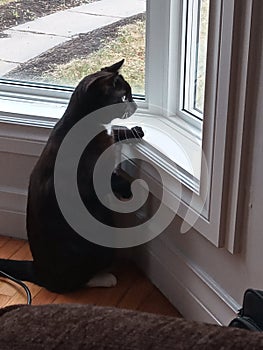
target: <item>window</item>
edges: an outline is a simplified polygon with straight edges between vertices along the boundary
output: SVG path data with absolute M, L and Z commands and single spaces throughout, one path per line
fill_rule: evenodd
M 251 2 L 238 3 L 233 0 L 218 0 L 202 1 L 186 0 L 161 2 L 153 1 L 148 2 L 148 39 L 146 62 L 146 103 L 135 121 L 144 125 L 151 131 L 145 138 L 147 142 L 131 154 L 129 149 L 124 151 L 131 158 L 143 154 L 146 160 L 158 165 L 165 183 L 165 204 L 183 219 L 182 232 L 192 227 L 217 247 L 225 246 L 231 253 L 236 252 L 243 218 L 237 200 L 242 197 L 240 170 L 242 158 L 240 148 L 243 138 L 243 133 L 236 134 L 231 128 L 235 125 L 240 131 L 244 128 L 245 109 L 235 105 L 243 95 L 241 106 L 245 106 L 246 82 L 248 71 L 248 59 L 250 52 L 250 43 L 251 23 L 253 16 L 253 7 Z M 141 176 L 148 182 L 154 182 L 155 178 L 148 169 L 141 166 L 139 171 Z M 160 196 L 157 189 L 155 195 Z
M 162 162 L 162 166 L 187 187 L 199 194 L 200 187 L 203 119 L 206 71 L 206 59 L 209 16 L 209 0 L 193 0 L 160 2 L 148 0 L 147 5 L 147 31 L 148 35 L 146 39 L 146 102 L 142 103 L 140 112 L 125 124 L 129 125 L 139 123 L 143 125 L 146 130 L 145 140 L 148 144 L 144 148 L 143 152 L 153 159 L 158 155 L 159 163 Z
M 33 93 L 35 101 L 41 95 L 41 101 L 46 97 L 55 97 L 53 107 L 57 106 L 58 97 L 67 100 L 73 86 L 85 75 L 124 57 L 128 58 L 123 73 L 132 86 L 135 94 L 139 99 L 139 103 L 144 118 L 146 113 L 154 115 L 158 114 L 159 118 L 147 119 L 154 128 L 148 126 L 146 140 L 153 148 L 152 152 L 159 152 L 179 166 L 181 170 L 174 172 L 179 176 L 181 172 L 186 172 L 192 180 L 184 183 L 198 191 L 200 178 L 201 146 L 201 136 L 202 122 L 192 128 L 196 140 L 187 146 L 188 141 L 183 135 L 185 155 L 177 157 L 182 151 L 181 142 L 177 144 L 177 139 L 182 137 L 183 130 L 178 134 L 174 123 L 177 119 L 173 116 L 190 117 L 192 113 L 185 113 L 185 106 L 179 106 L 180 87 L 174 81 L 186 81 L 184 76 L 174 75 L 177 67 L 187 66 L 189 52 L 183 52 L 183 42 L 180 38 L 185 38 L 189 46 L 195 46 L 189 51 L 200 58 L 198 62 L 200 80 L 202 84 L 198 82 L 198 92 L 204 94 L 204 85 L 205 69 L 200 66 L 205 67 L 205 53 L 202 47 L 198 49 L 198 40 L 206 47 L 206 38 L 203 32 L 207 32 L 206 25 L 208 21 L 207 1 L 171 1 L 161 2 L 154 0 L 147 0 L 147 22 L 145 16 L 146 0 L 140 0 L 124 2 L 117 0 L 104 0 L 97 2 L 93 0 L 60 1 L 57 6 L 48 3 L 44 9 L 40 2 L 35 2 L 33 7 L 21 9 L 14 1 L 5 2 L 1 5 L 4 19 L 1 39 L 0 60 L 3 90 L 21 92 L 22 97 L 26 95 L 31 98 Z M 10 113 L 10 107 L 7 100 L 2 100 L 2 109 Z M 44 119 L 47 114 L 46 108 L 42 113 L 43 104 L 39 107 L 37 111 Z M 172 39 L 177 43 L 173 49 L 179 52 L 169 54 Z M 21 111 L 25 105 L 19 99 L 16 109 Z M 174 96 L 167 96 L 168 85 L 175 92 Z M 48 111 L 49 115 L 57 116 L 58 110 Z M 168 98 L 176 100 L 173 106 L 169 103 Z M 159 137 L 163 130 L 168 137 Z M 171 118 L 166 118 L 165 113 L 172 114 Z M 137 122 L 136 117 L 127 123 Z M 191 22 L 199 23 L 194 28 Z M 166 147 L 166 142 L 170 142 L 170 148 Z M 9 19 L 10 10 L 14 16 Z M 40 10 L 42 17 L 37 17 Z M 190 22 L 188 13 L 192 14 Z M 169 62 L 175 58 L 173 65 Z M 162 26 L 155 26 L 158 22 Z M 188 177 L 183 175 L 182 180 Z
M 203 117 L 205 89 L 206 58 L 207 50 L 208 29 L 209 11 L 209 0 L 191 0 L 185 3 L 184 15 L 186 24 L 183 35 L 185 38 L 185 46 L 183 52 L 183 57 L 184 63 L 182 66 L 182 73 L 183 75 L 181 92 L 182 96 L 182 109 L 196 117 L 202 119 Z
M 118 0 L 120 10 L 128 4 L 146 5 L 146 18 L 134 18 L 140 21 L 139 30 L 142 34 L 141 51 L 136 55 L 140 57 L 141 81 L 132 83 L 135 87 L 139 109 L 135 116 L 127 121 L 127 125 L 139 124 L 146 130 L 144 142 L 136 148 L 131 149 L 128 145 L 123 151 L 124 157 L 128 157 L 132 165 L 132 158 L 139 154 L 158 168 L 166 180 L 167 190 L 166 205 L 171 208 L 178 207 L 178 215 L 191 224 L 194 220 L 194 228 L 217 246 L 221 245 L 225 237 L 222 233 L 222 219 L 229 219 L 223 208 L 231 206 L 231 215 L 237 213 L 236 199 L 239 194 L 238 190 L 239 180 L 235 184 L 235 194 L 229 190 L 227 202 L 223 194 L 228 191 L 222 186 L 231 182 L 227 176 L 228 164 L 226 158 L 231 158 L 233 150 L 226 156 L 226 150 L 231 132 L 228 121 L 229 109 L 236 102 L 230 97 L 245 90 L 250 42 L 250 31 L 253 14 L 253 2 L 237 2 L 233 0 L 138 0 L 123 1 Z M 67 62 L 65 62 L 62 48 L 59 55 L 63 69 L 52 66 L 52 75 L 48 73 L 49 65 L 38 76 L 51 85 L 44 85 L 30 75 L 27 64 L 31 61 L 19 62 L 17 55 L 23 37 L 28 35 L 25 24 L 19 24 L 21 29 L 13 53 L 7 44 L 14 33 L 13 29 L 5 29 L 1 34 L 0 58 L 1 82 L 0 100 L 1 122 L 10 125 L 22 124 L 32 137 L 31 147 L 38 146 L 38 137 L 43 139 L 43 132 L 54 124 L 54 119 L 62 114 L 72 90 L 64 84 L 74 85 L 79 78 L 72 73 L 74 79 L 63 80 Z M 241 51 L 240 71 L 244 77 L 244 83 L 239 85 L 234 94 L 230 87 L 237 75 L 232 59 L 238 50 Z M 80 6 L 95 5 L 95 1 L 61 1 L 61 9 L 71 16 L 77 15 L 69 4 Z M 70 40 L 64 32 L 54 38 L 52 48 L 70 45 Z M 234 240 L 231 232 L 235 232 L 235 222 L 227 232 L 229 244 L 227 249 L 234 251 Z M 39 42 L 42 51 L 33 57 L 38 60 L 42 57 L 45 35 L 38 33 Z M 244 111 L 238 115 L 233 114 L 232 118 L 241 129 L 244 121 L 241 116 Z M 56 14 L 50 1 L 47 5 L 49 18 L 54 19 Z M 23 16 L 26 21 L 32 15 L 33 8 Z M 139 172 L 154 177 L 147 170 L 139 167 Z M 236 174 L 241 163 L 235 164 L 232 174 Z M 52 23 L 47 28 L 47 35 L 52 36 Z M 234 141 L 242 143 L 242 132 Z M 35 25 L 41 24 L 40 20 L 32 26 L 32 31 L 37 32 Z M 78 42 L 81 46 L 81 38 L 85 41 L 85 35 L 80 34 Z M 100 0 L 101 4 L 112 3 L 111 0 Z M 58 36 L 64 38 L 62 43 L 57 43 Z M 139 69 L 135 64 L 135 80 Z M 71 32 L 74 21 L 68 22 Z M 243 27 L 236 20 L 240 16 Z M 42 62 L 48 62 L 49 53 Z M 90 12 L 84 16 L 95 16 Z M 102 8 L 101 17 L 106 13 Z M 111 21 L 116 17 L 110 15 Z M 7 5 L 11 8 L 12 1 Z M 32 42 L 27 40 L 28 46 Z M 81 71 L 83 67 L 75 70 Z
M 99 1 L 91 0 L 73 0 L 50 2 L 46 2 L 44 7 L 42 1 L 29 2 L 21 0 L 1 0 L 0 5 L 1 15 L 0 30 L 1 34 L 0 39 L 1 46 L 0 53 L 0 74 L 2 78 L 29 82 L 54 84 L 60 86 L 75 86 L 84 76 L 120 60 L 125 57 L 126 63 L 123 72 L 132 85 L 135 93 L 144 95 L 145 27 L 145 0 L 126 1 L 114 0 L 103 0 Z

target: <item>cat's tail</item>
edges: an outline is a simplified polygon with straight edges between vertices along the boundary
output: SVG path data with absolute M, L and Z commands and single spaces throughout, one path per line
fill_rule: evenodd
M 36 284 L 41 284 L 36 275 L 33 263 L 33 261 L 24 261 L 14 260 L 4 259 L 0 259 L 0 277 L 1 275 L 1 271 L 11 276 L 16 279 L 23 281 L 32 282 Z

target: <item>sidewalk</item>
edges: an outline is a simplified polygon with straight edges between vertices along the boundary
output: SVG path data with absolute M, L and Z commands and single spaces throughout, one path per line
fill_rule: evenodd
M 119 21 L 124 18 L 129 17 L 144 12 L 146 8 L 146 0 L 101 0 L 92 3 L 72 8 L 64 11 L 60 11 L 24 24 L 16 26 L 2 32 L 5 36 L 0 39 L 0 77 L 16 67 L 20 64 L 25 62 L 56 46 L 72 39 L 82 33 L 87 33 L 94 30 Z

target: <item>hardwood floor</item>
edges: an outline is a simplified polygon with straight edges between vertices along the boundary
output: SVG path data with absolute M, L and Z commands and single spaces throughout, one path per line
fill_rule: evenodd
M 180 313 L 172 305 L 152 283 L 133 265 L 127 262 L 121 262 L 117 266 L 114 272 L 117 276 L 118 282 L 117 286 L 113 288 L 84 288 L 73 293 L 61 294 L 52 293 L 43 288 L 31 283 L 26 282 L 32 294 L 33 301 L 32 302 L 33 305 L 44 304 L 72 303 L 91 304 L 103 306 L 116 306 L 116 307 L 143 311 L 160 314 L 181 317 Z M 0 236 L 0 257 L 20 260 L 31 259 L 31 255 L 27 241 L 9 238 Z M 0 277 L 0 307 L 15 304 L 23 304 L 27 301 L 24 291 L 21 287 L 6 279 Z

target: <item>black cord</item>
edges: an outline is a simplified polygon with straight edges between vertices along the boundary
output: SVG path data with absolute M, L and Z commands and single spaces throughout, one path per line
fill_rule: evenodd
M 27 304 L 30 305 L 31 305 L 32 301 L 32 296 L 30 291 L 26 284 L 19 280 L 15 278 L 0 270 L 0 275 L 2 275 L 7 278 L 11 280 L 22 287 L 25 291 L 27 296 Z

